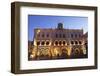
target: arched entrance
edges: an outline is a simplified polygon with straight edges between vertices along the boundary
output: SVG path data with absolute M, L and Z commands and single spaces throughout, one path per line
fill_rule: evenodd
M 62 48 L 61 51 L 61 58 L 65 58 L 63 59 L 68 58 L 68 50 L 66 48 Z
M 73 48 L 72 50 L 71 57 L 74 58 L 78 58 L 82 57 L 83 53 L 82 49 L 80 48 Z
M 80 53 L 79 49 L 77 47 L 74 52 L 75 55 L 79 55 Z

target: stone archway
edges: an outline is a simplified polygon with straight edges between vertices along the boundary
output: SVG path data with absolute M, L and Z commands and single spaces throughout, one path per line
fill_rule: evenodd
M 80 53 L 80 52 L 79 48 L 75 48 L 74 54 L 77 55 L 81 54 Z
M 77 47 L 78 48 L 73 48 L 72 50 L 71 57 L 73 58 L 77 58 L 82 57 L 83 53 L 82 49 Z
M 62 48 L 61 51 L 61 58 L 68 58 L 68 49 L 66 48 Z
M 68 50 L 65 48 L 64 47 L 61 51 L 67 54 L 68 54 Z

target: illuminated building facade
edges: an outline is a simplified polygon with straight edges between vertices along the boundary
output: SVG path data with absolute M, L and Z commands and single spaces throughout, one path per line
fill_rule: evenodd
M 87 34 L 86 32 L 86 36 L 83 32 L 83 29 L 67 29 L 63 28 L 63 24 L 62 23 L 58 23 L 57 29 L 56 27 L 55 29 L 49 28 L 38 28 L 34 29 L 34 34 L 33 43 L 32 47 L 33 45 L 33 49 L 31 50 L 30 59 L 42 60 L 42 59 L 46 60 L 44 59 L 60 59 L 75 58 L 82 58 L 87 57 Z

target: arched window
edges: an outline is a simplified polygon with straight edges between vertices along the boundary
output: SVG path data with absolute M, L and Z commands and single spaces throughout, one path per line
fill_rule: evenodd
M 71 38 L 73 38 L 73 34 L 71 34 Z
M 42 37 L 44 37 L 45 36 L 43 32 Z
M 55 45 L 58 45 L 58 41 L 55 41 Z
M 80 46 L 82 43 L 80 40 L 79 42 Z
M 47 37 L 49 37 L 49 34 L 47 34 Z
M 77 34 L 75 34 L 75 38 L 77 38 Z
M 59 45 L 63 44 L 61 43 L 63 42 L 59 41 Z
M 40 45 L 40 41 L 39 42 L 38 40 L 37 45 Z
M 72 46 L 74 43 L 72 40 L 71 42 Z
M 76 46 L 78 43 L 76 40 L 75 42 Z
M 58 38 L 58 34 L 54 35 L 57 37 L 55 38 Z
M 41 45 L 44 45 L 45 43 L 46 42 L 42 41 Z
M 48 42 L 47 40 L 46 45 L 49 45 L 49 41 Z
M 65 41 L 63 41 L 63 45 L 65 45 Z

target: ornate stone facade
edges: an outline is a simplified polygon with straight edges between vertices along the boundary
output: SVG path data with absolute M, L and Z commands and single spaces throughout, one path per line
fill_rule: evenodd
M 32 44 L 33 48 L 31 51 L 31 53 L 29 57 L 30 61 L 32 58 L 33 60 L 52 59 L 60 59 L 75 58 L 82 58 L 87 57 L 87 50 L 86 46 L 88 45 L 86 43 L 87 39 L 87 35 L 86 37 L 84 33 L 83 35 L 83 29 L 67 29 L 63 28 L 63 24 L 62 23 L 58 23 L 57 29 L 56 27 L 55 29 L 49 28 L 38 28 L 34 29 L 34 32 L 33 45 Z

